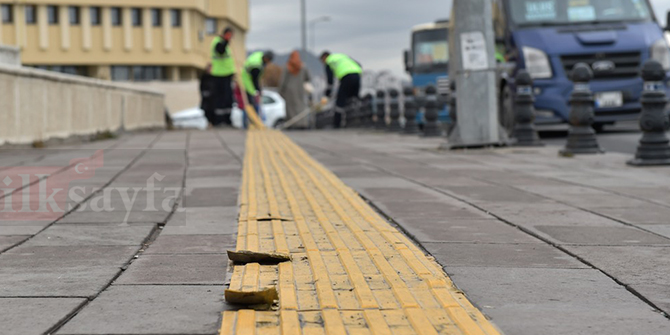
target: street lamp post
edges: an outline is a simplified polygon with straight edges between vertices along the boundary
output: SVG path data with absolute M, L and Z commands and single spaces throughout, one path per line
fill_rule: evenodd
M 303 51 L 307 51 L 307 33 L 306 28 L 307 30 L 306 23 L 306 0 L 301 0 L 301 25 L 302 39 L 301 41 L 302 45 L 302 49 Z
M 322 22 L 327 22 L 331 21 L 331 17 L 327 16 L 323 16 L 312 20 L 311 19 L 309 24 L 310 26 L 311 35 L 312 43 L 312 48 L 314 52 L 317 52 L 316 47 L 316 24 Z

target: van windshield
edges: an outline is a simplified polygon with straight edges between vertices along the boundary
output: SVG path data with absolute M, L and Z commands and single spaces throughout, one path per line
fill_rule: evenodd
M 511 19 L 518 25 L 523 26 L 546 25 L 564 25 L 580 23 L 591 23 L 633 21 L 648 21 L 652 19 L 651 11 L 646 0 L 508 0 Z
M 414 67 L 421 69 L 429 69 L 438 66 L 445 66 L 448 62 L 449 58 L 448 43 L 448 35 L 446 27 L 441 29 L 425 30 L 419 31 L 414 33 L 413 39 Z

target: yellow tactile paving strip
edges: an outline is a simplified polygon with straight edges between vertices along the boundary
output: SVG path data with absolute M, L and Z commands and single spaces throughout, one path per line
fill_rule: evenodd
M 276 285 L 279 292 L 279 311 L 224 311 L 221 335 L 266 334 L 292 335 L 297 334 L 370 334 L 374 335 L 397 334 L 437 334 L 492 335 L 500 333 L 467 299 L 453 284 L 437 263 L 427 256 L 399 231 L 388 223 L 351 189 L 280 132 L 265 130 L 253 130 L 248 133 L 243 180 L 237 249 L 261 252 L 290 253 L 293 260 L 265 270 L 255 265 L 235 269 L 231 284 L 240 288 L 251 275 L 251 285 Z M 249 271 L 260 271 L 255 276 Z

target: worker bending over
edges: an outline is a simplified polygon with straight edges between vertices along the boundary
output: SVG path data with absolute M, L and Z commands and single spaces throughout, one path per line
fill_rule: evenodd
M 321 54 L 321 60 L 325 65 L 328 83 L 328 87 L 325 93 L 329 98 L 332 93 L 332 87 L 334 83 L 334 76 L 339 80 L 339 87 L 336 98 L 336 105 L 333 120 L 333 127 L 337 129 L 341 127 L 344 113 L 348 103 L 353 98 L 358 98 L 361 86 L 361 80 L 362 68 L 360 64 L 345 54 L 332 54 L 326 51 Z

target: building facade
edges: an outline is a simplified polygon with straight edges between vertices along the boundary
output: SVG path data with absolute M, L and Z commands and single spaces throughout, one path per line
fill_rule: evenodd
M 144 81 L 159 80 L 174 81 L 195 79 L 209 61 L 211 40 L 226 27 L 232 27 L 236 33 L 232 46 L 235 57 L 240 63 L 245 54 L 245 36 L 249 26 L 249 9 L 248 0 L 0 0 L 0 44 L 20 47 L 23 65 L 61 72 L 117 81 Z

